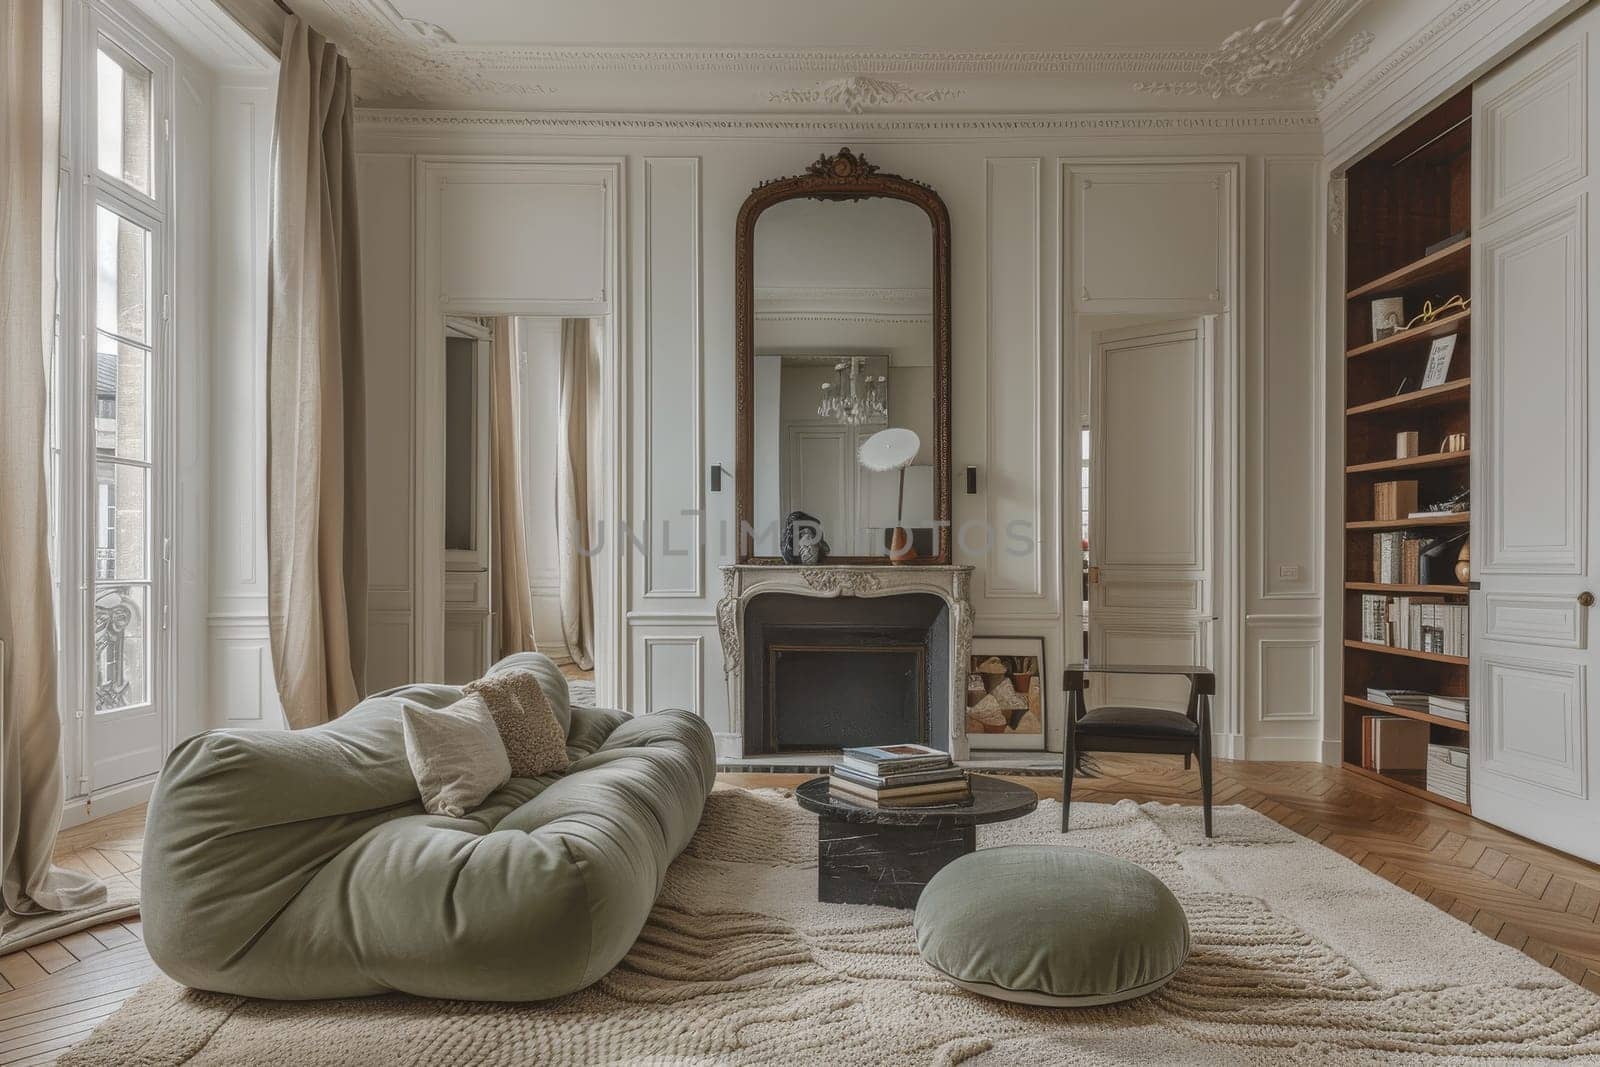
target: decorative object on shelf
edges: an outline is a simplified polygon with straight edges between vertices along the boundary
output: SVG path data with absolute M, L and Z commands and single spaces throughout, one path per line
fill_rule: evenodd
M 859 425 L 865 422 L 887 419 L 887 377 L 883 375 L 869 375 L 861 373 L 866 357 L 853 356 L 835 363 L 836 382 L 821 384 L 821 398 L 817 410 L 818 417 L 832 418 L 845 425 Z
M 822 562 L 827 556 L 830 550 L 828 543 L 823 536 L 823 529 L 819 519 L 802 511 L 792 511 L 786 517 L 781 537 L 781 553 L 785 562 L 792 565 L 812 565 Z
M 1437 539 L 1422 550 L 1419 562 L 1419 572 L 1420 584 L 1431 585 L 1450 584 L 1460 551 L 1464 547 L 1467 537 L 1464 532 L 1451 537 Z
M 1470 236 L 1470 229 L 1463 229 L 1441 240 L 1428 245 L 1424 248 L 1424 258 L 1464 241 Z
M 1372 300 L 1371 309 L 1372 337 L 1374 341 L 1381 340 L 1398 332 L 1403 328 L 1404 318 L 1404 297 L 1385 297 Z
M 1461 452 L 1468 450 L 1468 436 L 1466 432 L 1453 432 L 1444 436 L 1439 451 L 1445 453 Z
M 1378 481 L 1373 487 L 1374 498 L 1373 515 L 1374 519 L 1380 521 L 1395 521 L 1416 510 L 1417 504 L 1419 483 L 1415 480 Z
M 1043 751 L 1045 747 L 1044 723 L 1046 702 L 1043 685 L 1045 648 L 1043 637 L 1025 636 L 1017 637 L 973 637 L 969 660 L 966 708 L 966 727 L 972 748 L 998 748 Z
M 1403 431 L 1396 434 L 1396 449 L 1395 458 L 1401 459 L 1419 456 L 1419 435 L 1417 431 Z
M 882 473 L 892 471 L 898 472 L 899 482 L 897 498 L 896 524 L 891 533 L 889 552 L 891 563 L 902 564 L 914 560 L 916 556 L 911 533 L 902 526 L 905 490 L 905 469 L 913 463 L 921 447 L 921 440 L 914 431 L 904 428 L 889 428 L 876 433 L 864 441 L 858 451 L 859 462 L 866 470 Z
M 1454 569 L 1455 576 L 1460 583 L 1467 584 L 1471 578 L 1470 555 L 1470 538 L 1463 538 L 1460 551 Z
M 1471 302 L 1469 298 L 1464 298 L 1458 294 L 1452 296 L 1436 309 L 1430 301 L 1425 301 L 1423 310 L 1404 324 L 1403 329 L 1408 330 L 1421 325 L 1425 325 L 1448 313 L 1469 311 Z
M 1444 384 L 1447 378 L 1457 338 L 1456 333 L 1437 338 L 1432 342 L 1426 367 L 1420 388 L 1427 389 Z
M 1405 516 L 1410 518 L 1431 517 L 1439 515 L 1459 514 L 1468 511 L 1470 507 L 1470 488 L 1463 487 L 1445 499 L 1429 505 L 1421 510 L 1412 510 Z

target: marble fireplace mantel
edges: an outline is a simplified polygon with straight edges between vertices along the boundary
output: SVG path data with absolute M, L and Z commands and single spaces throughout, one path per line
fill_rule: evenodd
M 949 565 L 839 565 L 723 564 L 723 595 L 717 606 L 718 628 L 723 651 L 730 708 L 730 722 L 738 732 L 728 739 L 741 751 L 719 752 L 719 756 L 743 756 L 745 609 L 752 599 L 763 594 L 790 594 L 822 598 L 855 597 L 881 598 L 908 594 L 929 594 L 940 597 L 949 605 L 949 737 L 930 740 L 948 750 L 956 760 L 968 758 L 964 713 L 972 624 L 970 590 L 973 567 Z

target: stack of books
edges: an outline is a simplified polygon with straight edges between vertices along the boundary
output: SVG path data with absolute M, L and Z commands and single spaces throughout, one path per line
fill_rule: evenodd
M 1369 687 L 1367 691 L 1367 701 L 1391 707 L 1400 707 L 1418 711 L 1427 711 L 1431 696 L 1423 691 L 1406 689 Z
M 830 774 L 830 796 L 868 807 L 915 807 L 964 802 L 972 797 L 966 772 L 954 765 L 949 754 L 922 744 L 902 744 L 844 749 L 841 760 Z
M 1461 746 L 1430 744 L 1427 753 L 1425 786 L 1428 790 L 1462 804 L 1469 803 L 1468 780 L 1468 748 Z
M 1469 713 L 1469 699 L 1465 697 L 1433 694 L 1428 696 L 1426 710 L 1434 716 L 1464 723 L 1468 723 Z

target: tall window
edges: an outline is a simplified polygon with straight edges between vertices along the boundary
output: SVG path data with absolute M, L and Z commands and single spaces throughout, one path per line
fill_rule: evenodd
M 167 115 L 170 60 L 101 0 L 70 4 L 64 109 L 57 348 L 51 401 L 53 498 L 62 654 L 62 708 L 70 716 L 68 766 L 77 770 L 76 794 L 124 781 L 136 766 L 116 750 L 160 747 L 166 588 L 164 563 L 168 405 L 164 402 L 170 175 Z

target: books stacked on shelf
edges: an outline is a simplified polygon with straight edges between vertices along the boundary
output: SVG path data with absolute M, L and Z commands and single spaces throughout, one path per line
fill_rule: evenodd
M 1370 702 L 1393 707 L 1401 707 L 1413 710 L 1426 711 L 1431 697 L 1426 692 L 1408 689 L 1368 687 L 1367 698 Z
M 1428 696 L 1426 710 L 1434 716 L 1464 723 L 1468 722 L 1468 710 L 1469 702 L 1467 697 L 1460 697 L 1434 694 Z
M 966 771 L 954 765 L 948 754 L 924 745 L 909 743 L 846 749 L 830 776 L 830 796 L 868 807 L 915 807 L 964 802 L 972 797 Z
M 1382 584 L 1458 584 L 1453 572 L 1466 536 L 1461 534 L 1443 537 L 1426 536 L 1412 531 L 1389 531 L 1372 534 L 1372 581 Z
M 1401 717 L 1375 714 L 1362 717 L 1362 766 L 1381 773 L 1413 773 L 1426 771 L 1429 742 L 1428 723 Z
M 1427 753 L 1425 787 L 1430 791 L 1462 804 L 1469 804 L 1468 777 L 1469 752 L 1464 746 L 1429 744 Z
M 1362 598 L 1361 637 L 1362 642 L 1418 651 L 1465 657 L 1468 653 L 1468 605 L 1459 603 L 1448 603 L 1439 597 L 1389 596 L 1381 594 L 1364 594 Z

